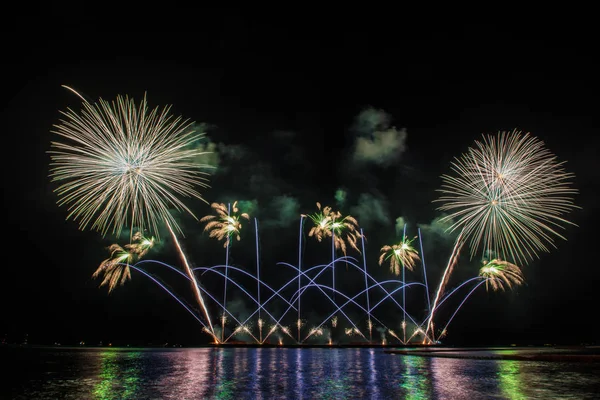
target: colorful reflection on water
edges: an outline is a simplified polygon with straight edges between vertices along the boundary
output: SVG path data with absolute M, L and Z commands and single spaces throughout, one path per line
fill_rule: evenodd
M 520 366 L 520 361 L 503 360 L 499 360 L 498 363 L 499 370 L 497 374 L 501 391 L 506 398 L 513 399 L 523 399 L 527 398 L 524 393 L 521 377 Z
M 401 382 L 400 385 L 405 392 L 405 399 L 410 400 L 417 400 L 430 399 L 432 396 L 431 389 L 430 364 L 431 359 L 423 357 L 412 356 L 404 357 L 404 363 L 406 367 L 404 374 L 404 378 Z
M 600 363 L 571 363 L 425 357 L 386 354 L 380 349 L 327 348 L 323 349 L 250 348 L 226 349 L 200 348 L 196 349 L 38 349 L 1 351 L 0 365 L 8 374 L 0 387 L 0 398 L 23 399 L 147 399 L 376 399 L 395 398 L 418 399 L 463 399 L 484 398 L 507 399 L 538 398 L 593 398 L 600 389 Z
M 119 398 L 126 399 L 134 398 L 136 394 L 139 390 L 138 383 L 140 379 L 140 364 L 141 352 L 137 351 L 129 352 L 121 352 L 111 349 L 101 353 L 99 358 L 100 366 L 99 381 L 93 391 L 93 399 L 104 400 Z

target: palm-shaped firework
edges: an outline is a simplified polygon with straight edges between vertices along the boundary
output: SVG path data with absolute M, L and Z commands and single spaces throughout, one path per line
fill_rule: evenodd
M 235 236 L 238 241 L 240 240 L 240 231 L 242 227 L 240 220 L 241 217 L 249 221 L 249 215 L 246 213 L 242 213 L 238 215 L 237 201 L 232 204 L 231 211 L 224 203 L 212 203 L 211 206 L 215 211 L 217 215 L 208 215 L 200 219 L 200 222 L 208 222 L 203 231 L 209 231 L 209 237 L 214 238 L 220 241 L 225 239 L 224 248 L 229 246 L 231 237 Z
M 322 207 L 318 201 L 316 204 L 319 211 L 308 216 L 312 220 L 314 224 L 309 233 L 309 237 L 314 237 L 320 242 L 325 238 L 330 238 L 333 236 L 335 250 L 341 250 L 344 255 L 346 255 L 348 245 L 360 253 L 357 242 L 361 235 L 358 231 L 358 223 L 355 218 L 349 215 L 344 217 L 339 211 L 333 211 L 330 206 Z
M 346 244 L 350 245 L 354 249 L 358 252 L 361 253 L 357 245 L 357 240 L 362 236 L 358 231 L 359 228 L 357 220 L 353 217 L 349 215 L 344 217 L 338 210 L 337 212 L 333 213 L 333 219 L 331 225 L 334 236 L 335 248 L 341 250 L 345 256 L 347 249 Z
M 131 279 L 130 265 L 144 256 L 154 246 L 154 238 L 144 238 L 140 231 L 133 235 L 133 242 L 122 247 L 117 244 L 113 244 L 108 247 L 110 253 L 110 257 L 102 262 L 92 276 L 95 279 L 104 273 L 104 278 L 100 286 L 108 285 L 108 289 L 109 293 L 113 291 L 115 287 L 119 284 L 123 285 L 127 280 Z
M 486 279 L 486 291 L 491 287 L 493 291 L 504 290 L 507 288 L 512 289 L 513 285 L 520 285 L 525 281 L 521 269 L 516 265 L 499 259 L 495 259 L 488 262 L 489 261 L 484 260 L 484 264 L 479 273 L 480 276 Z
M 400 243 L 391 246 L 387 245 L 381 248 L 381 254 L 379 260 L 379 265 L 382 265 L 384 262 L 389 260 L 390 265 L 390 269 L 395 275 L 399 275 L 401 271 L 401 267 L 406 268 L 411 271 L 413 270 L 416 262 L 420 260 L 417 250 L 412 245 L 412 243 L 416 238 L 408 240 L 405 235 Z
M 245 213 L 238 214 L 239 211 L 236 200 L 231 207 L 222 203 L 212 203 L 211 206 L 215 211 L 217 215 L 208 215 L 200 219 L 200 222 L 207 222 L 204 231 L 209 231 L 209 237 L 214 238 L 220 241 L 225 239 L 224 246 L 226 250 L 225 275 L 223 302 L 223 309 L 226 310 L 227 295 L 229 254 L 229 248 L 231 243 L 231 239 L 234 235 L 239 242 L 240 238 L 240 231 L 242 227 L 240 220 L 241 217 L 249 221 L 249 215 Z M 221 340 L 225 341 L 225 325 L 227 318 L 225 311 L 221 316 Z
M 309 233 L 309 237 L 315 237 L 320 243 L 324 237 L 325 238 L 331 235 L 332 212 L 332 208 L 329 206 L 322 208 L 321 204 L 318 201 L 316 204 L 319 211 L 313 214 L 307 215 L 315 225 L 310 229 Z
M 362 237 L 358 229 L 358 222 L 350 215 L 343 217 L 339 211 L 333 211 L 330 206 L 323 207 L 317 201 L 317 212 L 308 216 L 312 221 L 314 225 L 309 232 L 309 237 L 314 237 L 320 242 L 325 238 L 332 238 L 332 261 L 331 265 L 332 269 L 332 297 L 335 305 L 335 250 L 339 250 L 346 256 L 348 245 L 360 253 L 357 244 L 358 238 Z M 337 317 L 332 318 L 332 326 L 334 329 L 337 322 Z

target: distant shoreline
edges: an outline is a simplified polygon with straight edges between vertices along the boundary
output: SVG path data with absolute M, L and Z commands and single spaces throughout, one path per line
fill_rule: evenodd
M 66 350 L 108 350 L 131 351 L 144 351 L 194 349 L 203 349 L 208 348 L 219 349 L 242 348 L 283 348 L 290 349 L 333 348 L 337 349 L 344 348 L 352 349 L 363 348 L 383 349 L 384 353 L 390 354 L 429 357 L 435 357 L 481 359 L 539 360 L 561 360 L 568 361 L 577 359 L 595 361 L 600 361 L 600 345 L 558 345 L 554 346 L 546 345 L 514 346 L 459 346 L 427 345 L 367 344 L 356 343 L 344 344 L 288 344 L 280 345 L 274 344 L 228 343 L 226 344 L 210 344 L 193 346 L 173 345 L 123 346 L 101 345 L 47 345 L 25 344 L 0 344 L 0 349 L 43 349 Z M 488 353 L 495 351 L 517 351 L 521 354 L 514 354 Z
M 554 346 L 550 347 L 516 347 L 462 348 L 436 349 L 400 350 L 384 350 L 384 353 L 396 355 L 442 358 L 494 360 L 533 361 L 583 362 L 600 362 L 600 346 Z

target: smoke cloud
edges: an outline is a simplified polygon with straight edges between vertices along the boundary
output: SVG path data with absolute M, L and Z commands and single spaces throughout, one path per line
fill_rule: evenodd
M 406 143 L 407 133 L 405 129 L 398 129 L 390 125 L 391 117 L 382 110 L 378 110 L 373 108 L 368 108 L 360 113 L 356 118 L 353 128 L 357 135 L 352 158 L 355 162 L 363 164 L 374 164 L 382 166 L 388 166 L 393 164 L 398 161 L 406 149 Z
M 375 196 L 368 193 L 363 193 L 359 196 L 357 205 L 351 208 L 351 214 L 358 220 L 359 224 L 362 228 L 367 229 L 379 225 L 389 225 L 390 221 L 388 211 L 388 207 L 386 199 L 380 196 Z
M 264 216 L 264 221 L 263 225 L 267 228 L 287 228 L 289 227 L 300 218 L 300 203 L 296 198 L 285 195 L 274 197 L 269 204 L 268 211 L 269 209 L 269 214 Z

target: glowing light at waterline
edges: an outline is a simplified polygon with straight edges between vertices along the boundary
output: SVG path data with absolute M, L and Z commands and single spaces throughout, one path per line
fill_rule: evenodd
M 244 292 L 256 306 L 256 310 L 245 319 L 238 319 L 228 310 L 224 309 L 224 313 L 235 322 L 236 326 L 232 333 L 221 342 L 225 343 L 234 335 L 247 335 L 258 344 L 265 344 L 270 336 L 279 330 L 294 342 L 301 344 L 306 342 L 310 338 L 317 338 L 326 334 L 324 328 L 326 324 L 336 325 L 340 324 L 339 317 L 343 317 L 345 322 L 351 325 L 343 328 L 342 332 L 350 336 L 356 335 L 370 342 L 360 328 L 358 323 L 343 310 L 349 306 L 356 307 L 367 315 L 367 310 L 356 301 L 369 291 L 379 290 L 385 295 L 371 307 L 373 322 L 366 327 L 370 330 L 376 326 L 382 329 L 401 343 L 409 343 L 416 335 L 431 342 L 432 339 L 425 334 L 425 324 L 430 315 L 426 315 L 420 322 L 407 313 L 408 321 L 416 327 L 408 340 L 401 338 L 376 315 L 379 308 L 385 303 L 390 302 L 397 305 L 400 311 L 406 311 L 393 296 L 407 287 L 419 287 L 426 288 L 424 284 L 416 282 L 408 283 L 393 280 L 378 282 L 367 273 L 367 278 L 371 283 L 365 290 L 350 296 L 338 290 L 338 298 L 342 299 L 342 303 L 332 303 L 337 308 L 331 315 L 324 317 L 321 323 L 312 326 L 305 337 L 299 340 L 292 335 L 292 331 L 288 325 L 283 323 L 288 313 L 297 311 L 294 307 L 295 300 L 300 293 L 296 292 L 286 299 L 282 295 L 283 291 L 297 283 L 295 276 L 277 290 L 254 277 L 267 293 L 271 292 L 262 303 L 255 298 L 250 291 L 245 290 L 232 278 L 230 282 Z M 326 299 L 333 300 L 325 294 L 332 291 L 331 287 L 318 283 L 319 276 L 332 265 L 320 265 L 307 268 L 300 272 L 294 266 L 284 263 L 279 264 L 292 268 L 303 277 L 307 283 L 300 288 L 301 292 L 316 289 L 324 295 Z M 444 304 L 447 299 L 458 294 L 460 289 L 471 282 L 476 284 L 454 312 L 453 317 L 475 289 L 486 282 L 486 278 L 477 276 L 459 286 L 446 295 L 438 304 L 438 308 Z M 270 325 L 267 335 L 263 339 L 253 336 L 251 326 L 255 324 L 260 327 L 267 323 Z M 271 304 L 273 299 L 279 299 L 288 305 L 288 309 L 278 316 L 267 308 L 280 309 L 277 305 Z M 351 258 L 345 257 L 334 261 L 343 262 L 363 273 L 364 269 Z M 202 271 L 202 274 L 211 273 L 223 276 L 219 271 L 223 266 L 201 267 L 195 269 Z M 231 271 L 249 277 L 250 273 L 239 268 L 230 266 Z M 201 289 L 206 297 L 218 304 L 216 298 L 205 289 Z M 263 310 L 267 319 L 257 318 L 258 309 Z M 395 289 L 389 290 L 385 288 L 391 285 L 395 285 Z M 407 328 L 407 324 L 401 323 L 403 331 Z M 154 263 L 149 260 L 138 263 Z M 296 318 L 294 325 L 298 325 L 299 320 Z M 300 319 L 300 324 L 306 323 Z M 442 332 L 447 331 L 445 326 Z M 282 337 L 277 340 L 281 343 Z M 330 335 L 327 340 L 332 340 Z

